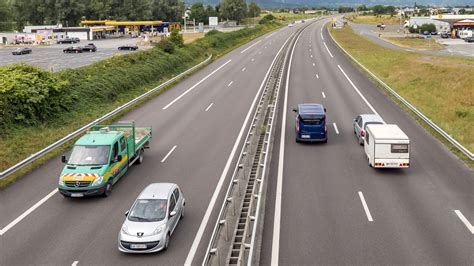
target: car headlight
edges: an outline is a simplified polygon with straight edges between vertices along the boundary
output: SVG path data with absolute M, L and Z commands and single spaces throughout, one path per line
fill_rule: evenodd
M 103 180 L 103 176 L 102 175 L 98 175 L 100 176 L 97 176 L 94 180 L 92 184 L 92 186 L 100 185 L 101 184 Z
M 125 234 L 128 235 L 132 235 L 128 230 L 128 228 L 126 224 L 123 224 L 121 231 Z
M 164 229 L 166 225 L 167 224 L 164 224 L 156 228 L 154 232 L 152 233 L 155 235 L 157 235 L 161 233 Z
M 65 186 L 65 183 L 62 176 L 59 178 L 59 180 L 58 185 L 61 186 Z

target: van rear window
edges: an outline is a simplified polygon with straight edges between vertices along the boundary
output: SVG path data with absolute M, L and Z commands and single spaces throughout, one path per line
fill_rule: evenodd
M 303 119 L 301 120 L 302 124 L 307 125 L 320 125 L 324 122 L 324 118 L 306 118 L 308 119 Z
M 391 144 L 391 152 L 394 153 L 408 153 L 408 144 Z

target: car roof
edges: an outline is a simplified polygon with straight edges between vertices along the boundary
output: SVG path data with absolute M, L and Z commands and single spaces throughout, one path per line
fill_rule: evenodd
M 149 185 L 141 192 L 141 193 L 138 198 L 139 199 L 167 199 L 170 192 L 173 188 L 177 186 L 176 184 L 172 183 L 153 183 Z
M 384 122 L 384 121 L 379 115 L 373 114 L 363 114 L 359 115 L 362 117 L 364 123 L 371 122 Z
M 299 104 L 298 107 L 298 113 L 301 115 L 324 115 L 325 113 L 324 108 L 322 104 L 309 103 L 305 103 L 303 104 Z

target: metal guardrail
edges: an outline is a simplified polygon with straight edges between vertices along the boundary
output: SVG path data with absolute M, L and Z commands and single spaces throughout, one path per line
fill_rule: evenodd
M 384 82 L 369 70 L 343 48 L 335 39 L 328 29 L 328 32 L 334 42 L 338 45 L 340 49 L 365 71 L 388 91 L 400 101 L 420 118 L 430 126 L 438 133 L 443 136 L 443 137 L 467 156 L 470 160 L 474 160 L 474 154 L 451 136 L 436 124 L 427 117 L 420 111 Z
M 207 59 L 200 63 L 185 71 L 170 79 L 149 91 L 139 96 L 117 108 L 101 117 L 82 127 L 50 145 L 35 153 L 30 155 L 29 157 L 0 173 L 0 180 L 1 180 L 19 170 L 25 166 L 40 158 L 58 147 L 69 141 L 73 139 L 84 132 L 89 128 L 94 125 L 102 121 L 112 117 L 120 112 L 152 94 L 162 89 L 173 82 L 197 69 L 206 64 L 213 58 L 211 54 Z

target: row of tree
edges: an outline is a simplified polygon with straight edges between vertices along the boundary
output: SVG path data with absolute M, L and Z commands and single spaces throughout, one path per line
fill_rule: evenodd
M 185 5 L 183 0 L 0 0 L 0 31 L 16 29 L 21 29 L 26 25 L 45 25 L 62 23 L 65 26 L 77 26 L 81 20 L 85 19 L 92 20 L 159 20 L 176 22 L 181 21 L 185 10 Z M 222 2 L 214 8 L 213 6 L 205 6 L 201 3 L 196 3 L 191 6 L 191 19 L 196 19 L 197 22 L 207 22 L 209 16 L 217 16 L 223 19 L 235 20 L 240 21 L 246 17 L 255 17 L 260 15 L 260 8 L 253 2 L 247 5 L 245 0 L 222 0 Z

